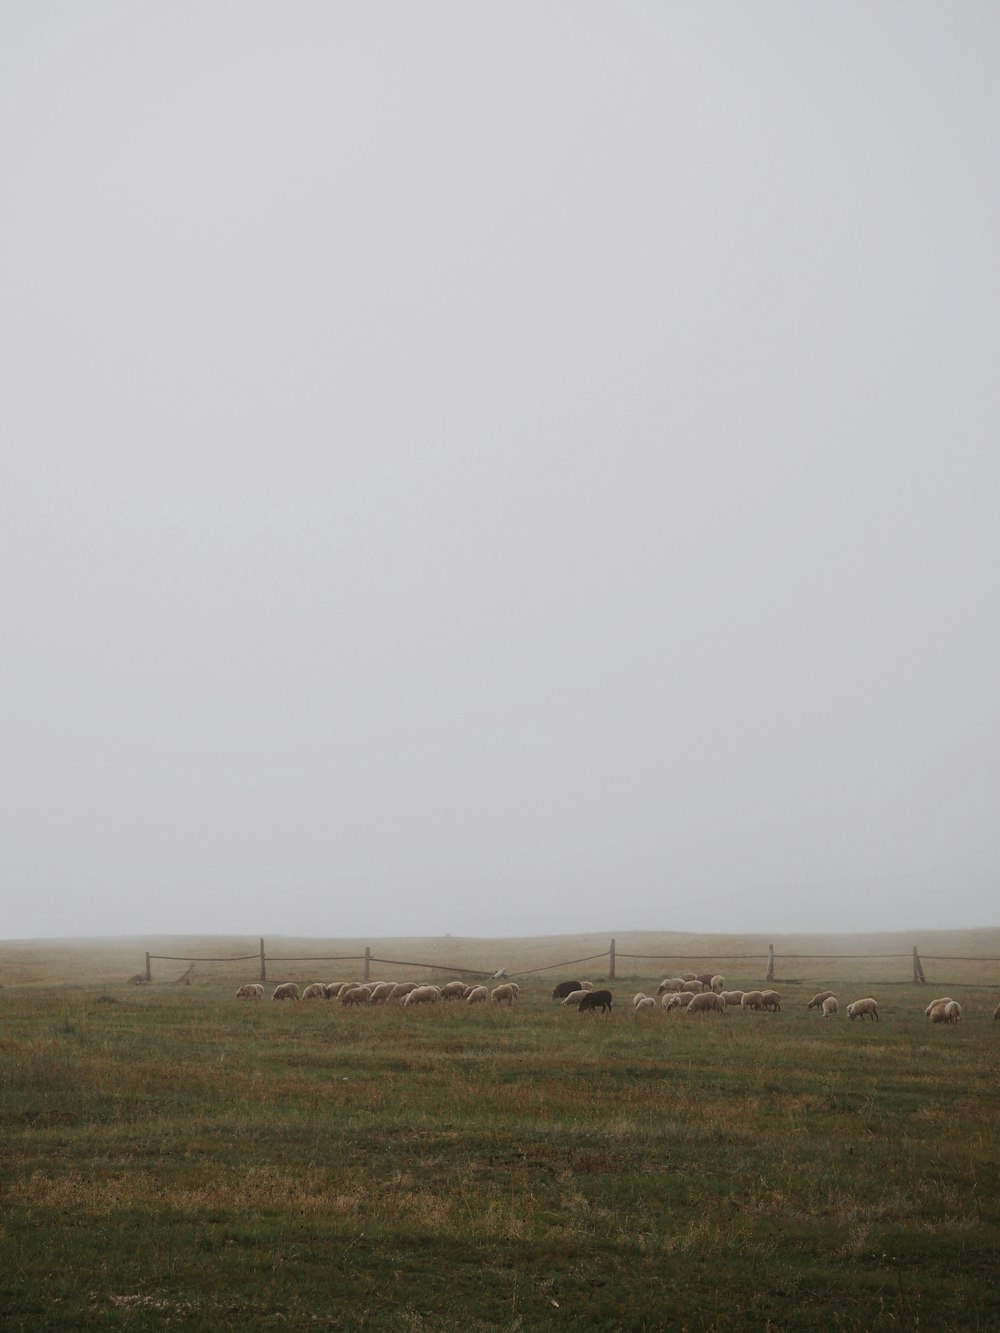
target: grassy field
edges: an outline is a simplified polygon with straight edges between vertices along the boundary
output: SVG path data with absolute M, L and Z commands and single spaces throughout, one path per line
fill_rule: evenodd
M 517 1008 L 345 1009 L 335 1003 L 237 1003 L 234 983 L 255 978 L 254 964 L 197 966 L 190 986 L 173 983 L 185 964 L 161 964 L 163 979 L 143 988 L 125 984 L 150 951 L 207 954 L 249 951 L 246 940 L 0 944 L 0 1326 L 5 1330 L 132 1328 L 480 1330 L 1000 1329 L 1000 1096 L 999 965 L 936 963 L 929 986 L 912 986 L 906 960 L 781 961 L 793 952 L 923 952 L 998 956 L 1000 931 L 919 937 L 849 937 L 777 942 L 780 1014 L 632 1015 L 632 993 L 653 990 L 670 965 L 620 962 L 611 1016 L 578 1015 L 548 998 L 561 970 L 525 978 Z M 582 938 L 540 941 L 378 941 L 383 955 L 522 969 L 598 951 Z M 824 1022 L 805 1002 L 819 986 L 833 985 L 843 1001 L 874 993 L 882 1023 Z M 635 952 L 715 950 L 719 958 L 750 947 L 744 938 L 618 937 Z M 922 1014 L 929 997 L 951 992 L 967 1013 L 959 1027 L 931 1027 Z M 271 979 L 331 980 L 357 969 L 299 966 Z M 347 952 L 343 942 L 283 941 L 280 952 Z M 719 965 L 734 986 L 760 984 L 762 970 Z

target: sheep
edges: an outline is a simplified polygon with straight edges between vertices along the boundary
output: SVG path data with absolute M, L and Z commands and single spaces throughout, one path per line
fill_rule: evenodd
M 692 981 L 697 980 L 697 974 L 689 973 L 682 973 L 682 982 L 688 982 Z
M 716 974 L 710 978 L 710 989 L 717 994 L 721 993 L 725 987 L 725 979 L 722 975 Z
M 368 985 L 353 984 L 340 990 L 338 998 L 341 1004 L 348 1005 L 367 1004 L 372 990 Z
M 386 1003 L 390 994 L 393 991 L 395 983 L 384 981 L 374 985 L 371 990 L 369 997 L 369 1004 L 377 1004 Z
M 552 991 L 552 1001 L 562 1000 L 572 992 L 583 988 L 581 982 L 577 980 L 565 980 L 557 984 Z
M 962 1015 L 962 1008 L 959 1002 L 952 1000 L 945 1007 L 945 1012 L 949 1022 L 954 1023 L 960 1023 Z
M 693 979 L 684 982 L 680 989 L 682 993 L 695 994 L 701 993 L 704 988 L 702 982 L 698 979 Z
M 817 993 L 807 1004 L 807 1009 L 811 1010 L 815 1008 L 820 1009 L 824 1001 L 834 995 L 834 992 L 828 990 Z
M 447 1000 L 464 998 L 466 987 L 466 983 L 459 981 L 453 981 L 448 983 L 442 988 L 441 995 L 442 999 Z
M 827 995 L 822 1002 L 822 1015 L 824 1019 L 832 1019 L 836 1017 L 838 1012 L 839 1007 L 838 998 L 834 995 Z
M 657 1008 L 657 1003 L 655 998 L 643 996 L 635 1005 L 635 1012 L 655 1012 Z
M 952 1002 L 952 997 L 940 997 L 930 1002 L 924 1010 L 925 1016 L 930 1016 L 932 1010 L 939 1005 L 945 1005 Z
M 717 1012 L 724 1015 L 727 1007 L 725 1001 L 717 994 L 711 991 L 707 991 L 699 994 L 693 995 L 686 1007 L 686 1012 L 690 1013 L 707 1012 Z
M 661 1001 L 662 1006 L 665 1012 L 670 1012 L 676 1009 L 684 1007 L 689 1003 L 691 998 L 689 995 L 678 992 L 671 992 L 673 993 L 664 994 Z
M 241 999 L 262 999 L 264 994 L 264 988 L 262 984 L 258 983 L 248 983 L 239 987 L 236 993 L 236 998 Z
M 662 980 L 657 990 L 658 995 L 667 992 L 679 992 L 684 983 L 684 978 L 680 977 L 672 977 Z
M 311 999 L 326 999 L 326 986 L 322 983 L 311 983 L 305 987 L 301 994 L 302 1000 Z
M 585 980 L 580 982 L 580 988 L 585 990 L 592 991 L 594 988 L 594 983 L 588 980 Z
M 387 998 L 387 1002 L 402 1002 L 407 994 L 418 987 L 419 983 L 413 982 L 396 983 Z
M 328 983 L 325 986 L 327 1000 L 337 997 L 342 989 L 357 984 L 353 982 L 338 981 L 340 982 Z
M 754 1011 L 763 1010 L 764 1006 L 762 991 L 755 991 L 745 992 L 741 1000 L 741 1007 L 745 1010 L 753 1009 Z
M 581 988 L 581 989 L 572 992 L 563 998 L 561 1002 L 562 1006 L 567 1006 L 578 1005 L 589 992 Z
M 719 992 L 727 1005 L 738 1007 L 741 1003 L 744 993 L 742 990 L 725 991 Z
M 579 1012 L 592 1011 L 611 1012 L 612 1006 L 612 991 L 604 989 L 587 992 L 579 1006 Z
M 493 988 L 490 994 L 491 1001 L 498 1003 L 506 1002 L 511 1006 L 518 996 L 518 990 L 515 984 L 506 983 Z
M 948 1004 L 937 1004 L 931 1008 L 928 1018 L 931 1023 L 944 1023 L 950 1021 L 947 1012 Z
M 472 1004 L 487 1001 L 489 992 L 485 986 L 480 985 L 469 988 L 469 993 L 465 997 L 467 1004 Z
M 418 986 L 408 992 L 403 1001 L 405 1007 L 425 1003 L 436 1003 L 440 1001 L 441 997 L 440 989 L 434 985 Z
M 858 1018 L 863 1020 L 866 1015 L 871 1017 L 873 1021 L 880 1021 L 877 1003 L 871 996 L 851 1002 L 847 1007 L 848 1014 L 851 1019 Z
M 644 992 L 638 992 L 633 998 L 632 1004 L 635 1009 L 639 1002 L 647 997 Z
M 765 990 L 762 993 L 763 1006 L 765 1010 L 781 1011 L 780 996 L 775 990 Z
M 272 1000 L 284 1000 L 289 999 L 298 1000 L 300 997 L 298 984 L 294 983 L 284 983 L 277 986 L 272 995 Z
M 701 982 L 704 989 L 711 989 L 711 985 L 713 978 L 713 973 L 704 973 L 702 974 L 696 974 L 695 979 Z

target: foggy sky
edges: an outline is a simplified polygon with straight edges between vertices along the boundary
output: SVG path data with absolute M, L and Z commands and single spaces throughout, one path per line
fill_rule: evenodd
M 171 932 L 524 935 L 592 930 L 833 931 L 998 923 L 1000 421 L 1000 8 L 989 2 L 533 3 L 132 3 L 6 0 L 0 11 L 0 580 L 1 936 Z

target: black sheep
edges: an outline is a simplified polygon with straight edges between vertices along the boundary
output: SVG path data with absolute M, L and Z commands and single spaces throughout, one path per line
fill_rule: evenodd
M 597 990 L 588 993 L 579 1004 L 579 1011 L 599 1010 L 603 1012 L 610 1012 L 612 1007 L 612 993 L 608 990 Z

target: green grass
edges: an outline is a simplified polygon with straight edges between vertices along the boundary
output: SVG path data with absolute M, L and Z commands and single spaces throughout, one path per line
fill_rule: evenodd
M 230 982 L 196 972 L 193 986 L 88 983 L 83 962 L 68 986 L 38 963 L 30 979 L 4 986 L 0 1006 L 0 1325 L 8 1330 L 128 1328 L 482 1330 L 1000 1329 L 1000 1294 L 992 1284 L 1000 1255 L 1000 1025 L 990 1017 L 999 992 L 988 963 L 965 971 L 960 993 L 967 1019 L 957 1027 L 931 1027 L 921 1012 L 929 997 L 958 986 L 857 985 L 854 964 L 785 986 L 782 1013 L 643 1017 L 627 1012 L 635 990 L 653 990 L 663 970 L 615 982 L 616 1010 L 610 1017 L 578 1015 L 547 998 L 558 972 L 527 983 L 515 1011 L 459 1005 L 420 1010 L 236 1002 Z M 815 987 L 842 979 L 841 1002 L 872 992 L 880 999 L 882 1023 L 825 1022 L 804 1006 Z M 21 966 L 0 946 L 0 966 Z

